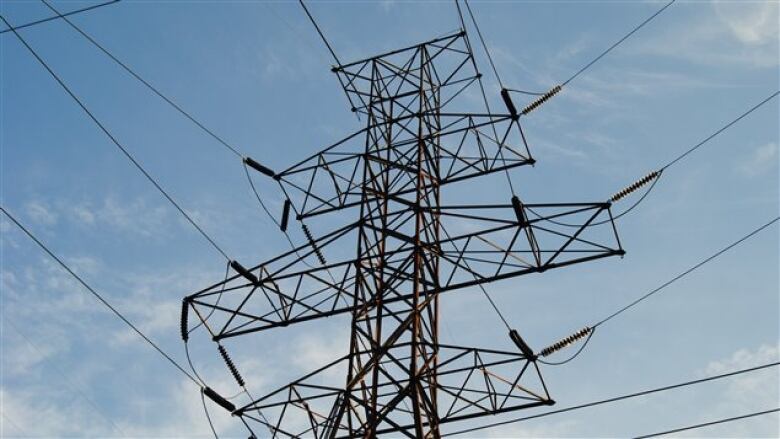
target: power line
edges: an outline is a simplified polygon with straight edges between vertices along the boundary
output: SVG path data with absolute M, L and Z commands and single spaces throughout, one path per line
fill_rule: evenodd
M 202 130 L 238 157 L 243 159 L 243 155 L 233 146 L 229 144 L 222 138 L 206 127 L 186 111 L 142 77 L 129 66 L 118 58 L 86 32 L 62 14 L 56 9 L 46 0 L 40 1 L 55 13 L 64 21 L 118 65 L 140 82 L 155 94 L 192 122 Z
M 35 352 L 37 352 L 41 359 L 57 372 L 64 380 L 71 389 L 73 391 L 81 395 L 96 412 L 106 421 L 110 424 L 112 428 L 118 432 L 123 436 L 127 434 L 110 418 L 102 410 L 86 393 L 81 390 L 79 386 L 75 383 L 55 364 L 45 357 L 47 357 L 37 345 L 26 335 L 19 329 L 17 325 L 10 320 L 6 315 L 4 321 L 10 325 Z
M 780 91 L 776 91 L 771 95 L 752 107 L 741 115 L 718 130 L 674 159 L 662 167 L 661 170 L 665 170 L 679 161 L 700 147 L 719 134 L 732 126 L 772 99 L 780 94 Z
M 39 24 L 50 21 L 67 16 L 69 16 L 92 10 L 119 2 L 120 0 L 112 0 L 106 2 L 75 10 L 62 14 L 55 16 L 45 18 L 14 27 L 9 26 L 9 28 L 1 30 L 0 34 L 13 31 L 18 30 Z
M 307 16 L 315 28 L 317 32 L 331 54 L 335 61 L 336 61 L 337 65 L 342 65 L 331 45 L 321 30 L 313 16 L 311 14 L 303 1 L 304 0 L 299 0 L 299 2 Z
M 4 412 L 0 410 L 0 415 L 4 418 L 17 430 L 25 436 L 30 437 L 33 435 L 28 434 L 25 429 L 24 429 L 14 421 Z M 4 433 L 4 431 L 0 431 L 0 432 Z
M 18 39 L 59 84 L 113 143 L 126 157 L 185 218 L 223 257 L 229 261 L 231 260 L 226 253 L 180 206 L 160 185 L 129 152 L 109 131 L 96 117 L 52 69 L 38 54 L 16 30 L 12 30 L 14 34 Z M 0 14 L 0 18 L 7 26 L 12 27 L 8 21 Z
M 332 68 L 336 75 L 338 80 L 347 98 L 351 108 L 358 120 L 360 120 L 359 112 L 358 113 L 347 88 L 347 84 L 343 81 L 341 76 L 336 68 L 341 66 L 341 63 L 334 50 L 317 23 L 313 16 L 308 9 L 303 1 L 304 0 L 298 0 L 301 6 L 327 48 L 334 59 L 337 67 Z
M 503 83 L 498 72 L 494 63 L 492 57 L 483 37 L 474 15 L 470 7 L 468 0 L 464 0 L 465 5 L 477 32 L 479 38 L 487 56 L 490 65 L 496 77 L 500 87 L 503 89 L 504 88 Z
M 659 15 L 677 0 L 672 0 L 638 25 L 603 52 L 579 70 L 563 83 L 562 82 L 561 87 L 566 85 L 582 73 L 639 30 Z M 505 88 L 481 32 L 474 15 L 469 5 L 467 0 L 464 0 L 469 14 L 475 27 L 490 64 L 501 88 Z M 542 92 L 533 92 L 524 90 L 512 89 L 505 89 L 508 91 L 531 95 L 541 96 L 546 94 Z M 456 0 L 456 4 L 460 15 L 460 9 Z
M 452 436 L 486 429 L 498 426 L 510 424 L 527 420 L 540 418 L 553 415 L 582 409 L 648 395 L 661 392 L 717 380 L 778 366 L 780 362 L 774 362 L 739 370 L 738 370 L 708 377 L 655 388 L 632 393 L 590 402 L 542 413 L 499 422 L 492 423 L 480 426 L 457 431 L 444 435 L 446 436 Z
M 579 70 L 562 84 L 564 86 L 566 85 L 594 64 L 627 39 L 659 15 L 675 2 L 677 0 L 672 0 L 637 26 L 594 59 Z
M 200 383 L 172 358 L 114 307 L 100 294 L 90 286 L 43 243 L 37 238 L 33 234 L 2 206 L 0 206 L 0 210 L 28 236 L 32 240 L 53 259 L 86 289 L 91 293 L 105 306 L 110 310 L 134 331 L 159 353 L 169 362 L 198 386 L 201 387 Z
M 679 428 L 647 435 L 638 436 L 634 439 L 643 439 L 653 437 L 657 437 L 663 435 L 696 429 L 719 424 L 731 422 L 744 419 L 773 413 L 780 412 L 780 408 L 777 408 L 768 410 L 727 418 L 717 420 Z
M 595 328 L 624 312 L 682 278 L 735 247 L 752 237 L 776 222 L 780 220 L 780 216 L 778 216 L 739 239 L 737 240 L 678 275 L 649 292 L 616 311 L 592 326 Z
M 704 139 L 688 149 L 663 166 L 658 171 L 658 176 L 640 198 L 628 208 L 613 218 L 615 220 L 619 219 L 633 210 L 646 199 L 662 176 L 666 169 L 667 169 L 702 146 L 740 121 L 780 94 L 779 90 L 772 94 L 761 101 L 735 118 Z M 554 224 L 567 227 L 579 227 L 579 225 L 550 219 L 548 221 Z M 609 219 L 592 223 L 593 226 L 601 225 L 611 221 Z M 540 216 L 537 212 L 530 208 L 526 208 L 536 216 Z

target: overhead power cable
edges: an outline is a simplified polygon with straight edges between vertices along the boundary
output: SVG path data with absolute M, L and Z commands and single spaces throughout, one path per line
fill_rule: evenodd
M 765 104 L 772 99 L 776 97 L 780 94 L 780 91 L 777 91 L 772 94 L 721 128 L 671 161 L 660 168 L 663 171 L 675 164 L 721 133 L 729 128 Z
M 773 413 L 780 412 L 780 408 L 776 408 L 774 409 L 766 410 L 717 420 L 674 429 L 647 435 L 638 436 L 634 439 L 642 439 L 661 436 L 679 432 L 692 430 L 706 427 L 745 419 L 769 414 Z
M 57 19 L 61 18 L 65 16 L 69 16 L 92 10 L 105 6 L 114 4 L 122 0 L 112 0 L 106 2 L 86 7 L 61 14 L 54 16 L 41 19 L 30 22 L 14 27 L 9 26 L 9 28 L 0 30 L 0 34 L 13 31 L 22 29 Z
M 780 220 L 780 216 L 775 218 L 747 234 L 669 280 L 614 312 L 605 318 L 590 326 L 586 326 L 583 330 L 541 351 L 541 356 L 548 356 L 576 342 L 587 335 L 587 338 L 580 349 L 567 360 L 555 363 L 542 361 L 543 363 L 555 365 L 567 363 L 577 357 L 583 350 L 597 328 L 603 324 L 640 303 L 650 297 L 658 293 L 664 289 L 725 253 L 741 244 L 773 224 Z
M 564 86 L 566 85 L 605 56 L 611 51 L 618 46 L 651 21 L 663 12 L 677 0 L 672 0 L 657 11 L 634 28 L 628 33 L 591 61 L 579 70 L 568 79 L 561 84 Z
M 201 387 L 200 383 L 177 362 L 131 322 L 99 293 L 88 284 L 55 254 L 41 241 L 9 212 L 4 207 L 0 206 L 0 210 L 35 243 L 64 269 L 77 281 L 93 295 L 106 307 L 112 312 L 152 347 L 169 362 L 183 374 L 199 387 Z
M 560 85 L 548 92 L 534 92 L 523 90 L 513 89 L 504 87 L 497 69 L 493 61 L 492 57 L 483 37 L 474 15 L 472 12 L 467 0 L 464 0 L 468 11 L 489 61 L 494 73 L 501 88 L 507 91 L 515 92 L 529 95 L 544 96 L 537 102 L 540 104 L 551 97 L 559 91 L 561 87 L 565 86 L 597 62 L 639 30 L 663 12 L 677 0 L 672 0 L 667 3 L 652 15 L 636 26 L 629 32 L 591 61 L 580 69 Z M 460 9 L 456 0 L 456 4 L 460 15 Z
M 189 113 L 182 108 L 170 98 L 166 96 L 124 62 L 119 59 L 90 35 L 61 13 L 46 0 L 40 1 L 55 13 L 64 21 L 108 57 L 128 73 L 140 82 L 155 94 L 184 116 L 227 149 L 240 158 L 244 156 L 233 146 L 229 144 L 222 138 L 206 127 Z
M 773 362 L 757 366 L 738 370 L 708 377 L 650 389 L 599 400 L 523 417 L 483 425 L 453 432 L 443 435 L 446 436 L 453 436 L 487 429 L 503 425 L 506 425 L 528 420 L 535 419 L 611 403 L 662 392 L 726 378 L 778 366 L 780 362 Z
M 474 25 L 481 43 L 486 54 L 490 65 L 502 90 L 504 87 L 503 83 L 497 69 L 490 53 L 474 15 L 470 7 L 468 0 L 463 0 L 466 7 L 470 17 Z
M 645 177 L 646 181 L 640 181 L 642 185 L 633 185 L 612 197 L 612 201 L 617 201 L 616 197 L 625 192 L 629 193 L 649 182 L 651 182 L 650 186 L 640 198 L 624 211 L 614 216 L 612 219 L 616 220 L 621 218 L 633 210 L 645 200 L 667 169 L 698 149 L 755 111 L 780 94 L 780 91 L 776 91 L 729 122 L 704 139 L 677 156 L 654 172 Z M 562 226 L 569 227 L 579 227 L 579 225 L 550 219 L 549 222 Z M 611 221 L 609 219 L 592 223 L 594 227 Z M 526 208 L 539 218 L 540 215 L 532 209 Z
M 111 133 L 86 106 L 82 101 L 64 82 L 27 42 L 16 30 L 12 30 L 18 39 L 36 59 L 79 106 L 100 129 L 125 156 L 155 187 L 179 212 L 212 246 L 217 251 L 226 259 L 230 262 L 230 258 L 226 253 L 181 207 L 161 186 L 120 142 Z M 12 27 L 8 21 L 0 14 L 0 18 L 7 26 Z
M 337 65 L 333 67 L 333 71 L 337 72 L 337 67 L 341 67 L 341 63 L 332 46 L 325 36 L 315 19 L 306 6 L 303 0 L 298 0 L 305 13 L 329 51 Z M 360 120 L 359 114 L 356 110 L 355 104 L 353 103 L 352 99 L 340 74 L 338 72 L 336 76 L 347 98 L 351 108 L 358 120 Z
M 315 28 L 317 32 L 329 51 L 335 61 L 337 65 L 341 65 L 340 61 L 334 50 L 322 31 L 314 18 L 306 6 L 303 0 L 298 0 L 301 6 L 309 19 Z
M 94 410 L 101 417 L 117 432 L 122 436 L 127 436 L 127 434 L 99 407 L 97 403 L 84 392 L 79 385 L 69 378 L 58 365 L 51 361 L 48 357 L 38 345 L 26 335 L 22 331 L 6 314 L 3 321 L 9 325 L 39 356 L 45 364 L 58 373 L 62 379 L 59 383 L 63 382 L 69 387 L 71 391 L 80 395 Z
M 593 325 L 594 328 L 599 326 L 631 308 L 684 277 L 706 264 L 717 258 L 728 251 L 744 242 L 775 223 L 780 220 L 780 216 L 778 216 L 739 239 L 735 241 L 683 272 L 654 289 L 611 314 Z

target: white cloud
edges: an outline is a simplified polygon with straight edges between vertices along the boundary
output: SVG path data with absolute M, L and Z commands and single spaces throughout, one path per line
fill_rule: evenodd
M 747 44 L 756 45 L 776 43 L 779 35 L 779 27 L 780 3 L 773 1 L 762 1 L 760 2 L 717 2 L 713 3 L 717 15 L 730 29 L 738 40 Z
M 28 217 L 34 222 L 38 224 L 49 226 L 56 224 L 57 220 L 57 216 L 47 204 L 39 201 L 30 201 L 25 206 L 25 211 Z
M 778 161 L 778 144 L 775 142 L 769 142 L 769 143 L 756 147 L 751 156 L 740 165 L 739 170 L 744 174 L 751 177 L 760 175 L 777 167 Z
M 711 10 L 704 9 L 703 4 L 694 4 L 695 10 L 692 18 L 676 25 L 669 25 L 665 32 L 644 39 L 637 46 L 638 50 L 648 53 L 676 58 L 699 64 L 725 66 L 729 65 L 752 66 L 758 68 L 776 67 L 780 61 L 778 53 L 778 2 L 714 2 Z
M 724 390 L 716 399 L 713 408 L 700 416 L 701 422 L 775 408 L 780 397 L 780 380 L 776 369 L 770 368 L 730 378 Z M 780 357 L 780 345 L 763 345 L 755 350 L 742 349 L 733 353 L 730 357 L 710 362 L 700 374 L 706 376 L 710 376 L 778 361 Z M 712 428 L 706 431 L 707 435 L 713 436 L 746 437 L 778 437 L 780 433 L 780 425 L 776 414 L 757 417 L 749 422 L 739 422 L 726 424 L 721 428 Z M 691 436 L 700 436 L 703 432 L 693 432 Z
M 571 437 L 576 436 L 577 428 L 577 422 L 573 421 L 560 421 L 531 426 L 526 426 L 522 424 L 509 424 L 485 430 L 484 433 L 487 437 L 496 438 L 533 438 L 550 437 L 557 438 L 566 436 Z

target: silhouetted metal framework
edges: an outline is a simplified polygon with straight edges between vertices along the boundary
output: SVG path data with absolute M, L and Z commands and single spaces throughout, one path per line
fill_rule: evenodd
M 370 437 L 385 433 L 415 437 L 438 437 L 441 424 L 553 403 L 531 349 L 505 351 L 443 344 L 439 340 L 439 298 L 447 292 L 611 256 L 623 254 L 608 202 L 524 204 L 518 197 L 508 195 L 506 204 L 478 205 L 449 205 L 441 202 L 447 185 L 534 163 L 520 124 L 522 114 L 506 96 L 508 114 L 447 112 L 448 105 L 480 78 L 465 31 L 334 68 L 352 103 L 354 111 L 365 116 L 365 128 L 279 173 L 251 160 L 251 167 L 276 179 L 287 198 L 283 228 L 287 227 L 287 212 L 302 223 L 309 242 L 184 299 L 216 341 L 344 313 L 352 315 L 349 354 L 234 411 L 247 424 L 270 430 L 278 437 Z M 354 222 L 316 236 L 308 229 L 322 215 L 347 211 L 354 215 Z M 343 252 L 346 243 L 357 244 L 354 257 Z M 580 224 L 579 228 L 561 227 L 550 220 Z M 604 226 L 591 226 L 605 219 Z

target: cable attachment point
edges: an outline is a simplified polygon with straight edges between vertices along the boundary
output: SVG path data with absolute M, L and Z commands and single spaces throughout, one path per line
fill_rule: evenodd
M 206 386 L 202 388 L 202 393 L 214 402 L 233 414 L 236 409 L 235 405 L 226 399 L 210 388 Z
M 642 187 L 650 182 L 660 176 L 662 171 L 653 171 L 634 183 L 613 195 L 610 199 L 611 202 L 616 202 Z
M 525 356 L 528 360 L 535 361 L 537 358 L 537 356 L 515 329 L 511 329 L 509 333 L 510 338 Z
M 593 332 L 593 327 L 586 327 L 562 340 L 559 341 L 554 344 L 543 349 L 540 353 L 541 356 L 546 357 L 572 344 Z
M 549 91 L 523 109 L 521 113 L 522 115 L 526 115 L 541 105 L 562 90 L 562 85 L 557 85 Z
M 226 350 L 221 344 L 218 344 L 218 350 L 229 370 L 240 387 L 245 387 L 245 382 Z
M 252 273 L 238 262 L 234 260 L 230 260 L 230 267 L 234 270 L 240 275 L 248 280 L 254 285 L 259 285 L 259 279 Z
M 516 108 L 509 94 L 509 90 L 503 87 L 500 94 L 509 112 L 513 119 L 518 119 L 518 113 Z
M 185 297 L 182 301 L 181 315 L 180 328 L 182 340 L 185 342 L 187 342 L 189 338 L 188 321 L 188 312 L 190 303 L 188 298 Z
M 323 265 L 328 265 L 320 249 L 317 245 L 308 227 L 305 223 L 301 223 L 303 231 L 307 238 L 313 250 L 319 261 Z
M 270 177 L 275 178 L 276 176 L 275 172 L 269 168 L 261 164 L 250 157 L 244 157 L 243 162 L 248 166 L 261 173 Z

